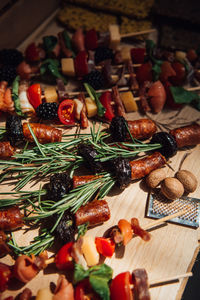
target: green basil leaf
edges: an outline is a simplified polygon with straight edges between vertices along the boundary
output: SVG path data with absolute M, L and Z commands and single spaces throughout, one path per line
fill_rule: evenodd
M 92 100 L 96 102 L 97 108 L 97 113 L 99 117 L 103 117 L 106 111 L 106 110 L 102 104 L 101 103 L 99 99 L 99 94 L 98 96 L 96 92 L 88 83 L 84 83 L 84 86 Z
M 95 267 L 100 267 L 95 269 L 93 269 L 90 273 L 89 280 L 92 287 L 95 292 L 100 295 L 101 299 L 105 300 L 109 300 L 110 298 L 110 291 L 108 283 L 112 278 L 113 271 L 110 267 L 105 264 L 100 265 Z
M 74 282 L 75 284 L 81 281 L 89 276 L 89 269 L 85 270 L 82 266 L 83 265 L 77 264 L 75 262 L 74 273 Z
M 50 73 L 53 77 L 57 78 L 61 78 L 63 81 L 65 85 L 67 82 L 65 78 L 61 75 L 59 70 L 60 64 L 58 60 L 56 59 L 46 59 L 42 64 L 40 68 L 40 74 L 42 75 Z
M 189 104 L 194 101 L 198 100 L 198 101 L 200 100 L 200 96 L 193 92 L 185 90 L 183 87 L 179 87 L 170 86 L 170 90 L 173 96 L 175 103 L 182 103 Z
M 16 114 L 20 116 L 24 116 L 26 115 L 22 113 L 20 101 L 18 92 L 19 88 L 19 85 L 20 77 L 18 76 L 17 75 L 13 82 L 12 87 L 12 99 L 14 103 L 15 109 Z
M 153 75 L 153 81 L 157 81 L 159 78 L 161 72 L 161 68 L 160 64 L 156 64 L 158 63 L 154 64 L 152 67 Z
M 47 36 L 43 37 L 43 42 L 44 48 L 47 53 L 49 53 L 53 50 L 57 43 L 57 37 L 53 36 Z

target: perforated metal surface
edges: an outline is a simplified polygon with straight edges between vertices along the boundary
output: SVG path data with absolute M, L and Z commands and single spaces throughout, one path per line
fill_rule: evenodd
M 199 228 L 200 214 L 200 199 L 189 197 L 182 197 L 176 200 L 172 201 L 169 200 L 165 197 L 159 192 L 157 193 L 150 194 L 148 201 L 147 214 L 148 217 L 157 218 L 161 218 L 170 215 L 184 209 L 188 210 L 186 211 L 188 212 L 179 217 L 170 220 L 170 222 L 176 223 L 193 227 L 197 228 L 198 226 Z

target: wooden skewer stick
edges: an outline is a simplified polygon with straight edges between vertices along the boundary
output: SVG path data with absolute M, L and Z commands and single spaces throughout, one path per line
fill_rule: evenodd
M 186 88 L 187 91 L 196 91 L 200 90 L 200 86 L 198 86 L 194 87 Z
M 156 32 L 156 29 L 150 29 L 148 30 L 147 30 L 136 32 L 129 33 L 123 34 L 120 35 L 121 38 L 133 37 L 136 36 L 143 35 L 151 33 Z
M 182 210 L 180 211 L 175 213 L 162 218 L 150 223 L 151 224 L 145 225 L 147 226 L 141 227 L 145 230 L 147 230 L 157 226 L 169 220 L 180 216 L 188 212 L 186 211 L 188 210 Z
M 158 285 L 162 285 L 175 281 L 180 280 L 180 279 L 189 277 L 193 276 L 193 273 L 192 272 L 188 272 L 188 273 L 177 275 L 179 276 L 174 276 L 166 278 L 165 278 L 161 280 L 158 279 L 158 280 L 151 281 L 150 285 L 149 283 L 149 288 L 157 287 Z

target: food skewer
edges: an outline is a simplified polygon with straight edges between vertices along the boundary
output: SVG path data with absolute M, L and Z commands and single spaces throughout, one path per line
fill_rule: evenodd
M 167 277 L 163 279 L 159 279 L 151 281 L 149 285 L 149 288 L 153 288 L 159 286 L 159 285 L 168 284 L 181 279 L 193 276 L 193 273 L 192 272 L 188 272 L 188 273 L 181 274 L 176 276 Z

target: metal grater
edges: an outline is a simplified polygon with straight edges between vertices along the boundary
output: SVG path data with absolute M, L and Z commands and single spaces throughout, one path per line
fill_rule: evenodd
M 172 201 L 169 200 L 159 192 L 158 193 L 154 193 L 149 195 L 147 210 L 147 216 L 150 217 L 158 219 L 175 213 L 181 210 L 186 209 L 187 213 L 179 217 L 170 220 L 169 222 L 178 223 L 178 224 L 190 226 L 195 228 L 199 227 L 200 215 L 200 199 L 196 198 L 182 196 L 182 197 L 176 200 Z

